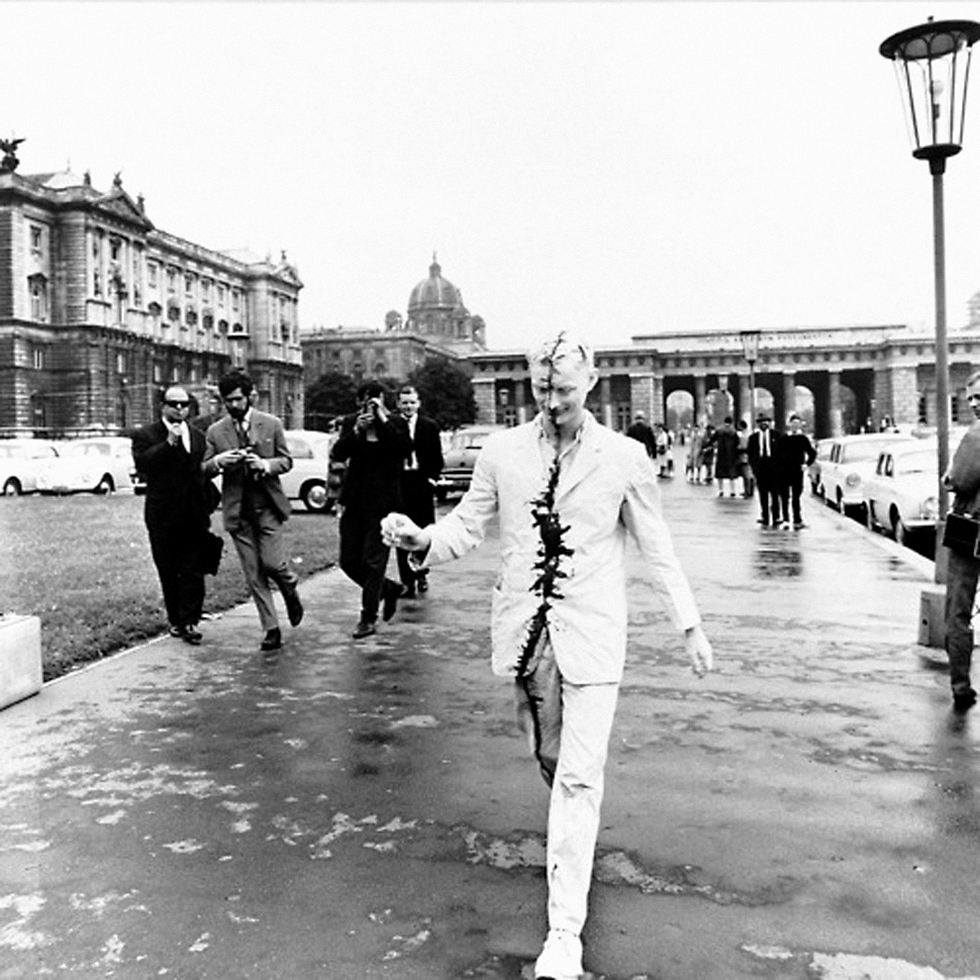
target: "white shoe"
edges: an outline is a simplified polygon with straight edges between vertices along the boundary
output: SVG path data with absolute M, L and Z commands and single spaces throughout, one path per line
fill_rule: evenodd
M 583 973 L 582 960 L 582 944 L 578 936 L 566 930 L 552 929 L 548 934 L 541 953 L 535 962 L 534 977 L 538 980 L 578 980 Z

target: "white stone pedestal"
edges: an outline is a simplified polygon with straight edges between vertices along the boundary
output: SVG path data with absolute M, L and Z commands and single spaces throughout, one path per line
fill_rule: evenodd
M 42 678 L 40 620 L 37 616 L 0 615 L 0 709 L 37 693 L 42 689 Z

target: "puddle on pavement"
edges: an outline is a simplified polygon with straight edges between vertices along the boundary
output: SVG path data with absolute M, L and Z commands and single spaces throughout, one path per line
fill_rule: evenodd
M 784 579 L 800 577 L 804 572 L 803 554 L 799 549 L 783 547 L 761 547 L 756 550 L 753 557 L 753 570 L 755 577 L 763 579 Z

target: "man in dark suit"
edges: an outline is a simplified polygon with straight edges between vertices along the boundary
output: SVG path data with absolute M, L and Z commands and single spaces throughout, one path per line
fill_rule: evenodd
M 419 414 L 420 401 L 417 390 L 413 385 L 403 385 L 399 391 L 399 412 L 405 421 L 411 443 L 411 453 L 405 462 L 401 477 L 401 488 L 403 512 L 422 528 L 436 521 L 433 495 L 434 485 L 443 469 L 443 456 L 439 428 L 436 422 Z M 413 570 L 409 561 L 409 552 L 397 548 L 397 561 L 404 597 L 411 598 L 418 592 L 428 591 L 427 570 Z
M 761 512 L 759 523 L 764 526 L 769 526 L 778 527 L 782 526 L 783 521 L 780 514 L 780 472 L 777 460 L 780 434 L 771 428 L 771 418 L 765 413 L 760 413 L 757 417 L 758 430 L 749 437 L 748 448 L 749 461 L 758 490 Z
M 792 413 L 788 420 L 788 430 L 779 441 L 777 462 L 779 467 L 780 487 L 780 496 L 784 521 L 788 521 L 790 516 L 790 500 L 792 504 L 793 529 L 799 530 L 805 527 L 802 516 L 801 499 L 804 480 L 804 469 L 812 464 L 816 458 L 816 451 L 809 439 L 803 431 L 803 420 L 797 413 Z
M 291 626 L 299 626 L 304 611 L 297 589 L 297 577 L 289 566 L 283 543 L 283 525 L 290 515 L 290 506 L 278 476 L 292 468 L 292 463 L 281 422 L 275 417 L 254 409 L 251 404 L 253 386 L 249 377 L 241 372 L 233 372 L 219 380 L 219 390 L 228 414 L 210 426 L 207 432 L 203 470 L 208 479 L 220 473 L 222 477 L 222 508 L 225 527 L 236 546 L 244 574 L 257 608 L 264 635 L 261 645 L 263 651 L 277 650 L 282 644 L 281 631 L 269 584 L 270 579 L 276 583 L 283 597 Z
M 191 401 L 185 388 L 173 385 L 164 392 L 160 420 L 132 432 L 132 447 L 135 466 L 147 481 L 144 513 L 153 559 L 160 579 L 171 635 L 191 644 L 199 644 L 203 638 L 197 627 L 201 617 L 205 590 L 200 549 L 210 524 L 202 465 L 205 448 L 204 434 L 186 422 Z
M 340 434 L 331 452 L 331 459 L 348 463 L 339 499 L 342 511 L 339 523 L 340 541 L 340 566 L 350 579 L 360 586 L 362 594 L 360 619 L 353 633 L 355 640 L 374 634 L 379 605 L 383 603 L 382 616 L 386 623 L 394 614 L 403 586 L 385 576 L 390 550 L 381 538 L 381 518 L 401 507 L 401 474 L 411 449 L 407 426 L 401 417 L 388 411 L 384 403 L 384 390 L 378 382 L 370 381 L 361 385 L 357 393 L 359 412 L 343 418 Z
M 656 438 L 652 429 L 646 421 L 645 412 L 637 411 L 634 418 L 634 422 L 628 427 L 625 434 L 643 445 L 649 457 L 654 458 L 657 454 Z

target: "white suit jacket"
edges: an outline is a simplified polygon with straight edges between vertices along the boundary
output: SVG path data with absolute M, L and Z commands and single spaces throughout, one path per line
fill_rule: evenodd
M 569 462 L 564 462 L 554 502 L 562 525 L 569 526 L 563 542 L 575 551 L 560 564 L 569 575 L 557 583 L 565 598 L 553 600 L 548 616 L 548 631 L 562 676 L 576 684 L 618 682 L 622 675 L 626 647 L 627 625 L 625 552 L 627 533 L 632 534 L 677 629 L 685 630 L 701 622 L 689 585 L 676 557 L 668 529 L 662 517 L 656 472 L 642 445 L 601 425 L 587 412 L 579 446 Z M 495 674 L 513 674 L 541 597 L 532 592 L 540 537 L 532 518 L 532 502 L 542 494 L 548 480 L 548 467 L 539 448 L 540 422 L 535 421 L 491 435 L 476 461 L 471 486 L 455 509 L 430 527 L 431 545 L 424 564 L 433 564 L 458 557 L 482 542 L 489 520 L 500 513 L 501 565 L 492 598 L 492 655 Z

